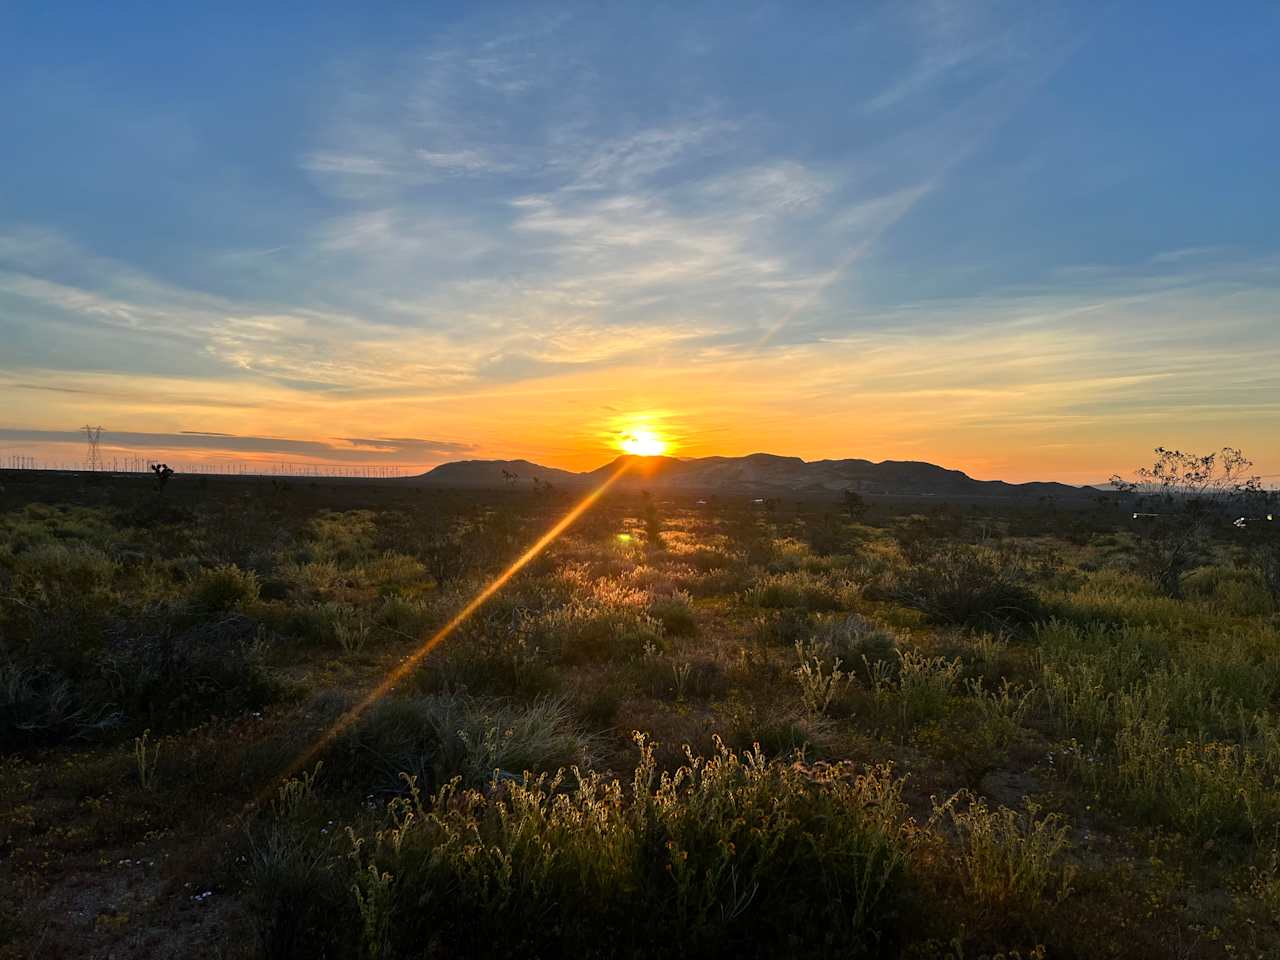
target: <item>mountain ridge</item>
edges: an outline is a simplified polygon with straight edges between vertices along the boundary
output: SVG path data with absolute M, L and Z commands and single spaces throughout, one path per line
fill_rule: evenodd
M 451 461 L 405 481 L 424 485 L 475 488 L 497 488 L 548 483 L 555 487 L 596 486 L 625 463 L 631 467 L 617 482 L 624 487 L 696 493 L 717 493 L 762 496 L 840 497 L 846 489 L 870 496 L 909 496 L 1085 499 L 1103 493 L 1098 488 L 1047 481 L 1012 483 L 1000 480 L 977 480 L 960 471 L 924 461 L 887 460 L 878 462 L 857 458 L 806 461 L 801 458 L 762 453 L 736 457 L 715 456 L 692 458 L 621 456 L 591 471 L 575 472 L 537 464 L 524 459 Z

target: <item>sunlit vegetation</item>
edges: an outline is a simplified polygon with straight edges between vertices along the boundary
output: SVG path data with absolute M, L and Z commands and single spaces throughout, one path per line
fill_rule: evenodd
M 1178 583 L 1150 557 L 1172 548 L 1168 531 L 1143 539 L 1126 507 L 900 507 L 872 502 L 753 504 L 617 495 L 604 500 L 292 777 L 290 764 L 573 503 L 562 491 L 458 494 L 405 487 L 288 485 L 229 480 L 200 487 L 176 477 L 163 492 L 119 480 L 0 492 L 0 850 L 0 957 L 71 955 L 252 957 L 595 956 L 1268 956 L 1280 951 L 1280 613 L 1272 578 L 1276 544 L 1259 530 L 1198 522 L 1193 549 L 1177 547 Z

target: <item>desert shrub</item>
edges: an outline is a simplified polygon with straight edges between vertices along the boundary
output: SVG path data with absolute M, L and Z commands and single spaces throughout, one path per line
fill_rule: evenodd
M 967 671 L 988 684 L 998 685 L 1009 678 L 1010 673 L 1024 672 L 1020 664 L 1011 654 L 1009 638 L 1005 634 L 981 631 L 970 633 L 962 653 L 966 663 Z
M 833 699 L 843 692 L 850 681 L 849 674 L 842 670 L 843 661 L 837 656 L 828 668 L 822 655 L 813 645 L 807 646 L 797 641 L 795 647 L 800 663 L 791 673 L 800 687 L 801 704 L 810 716 L 817 717 L 826 713 Z
M 243 899 L 252 919 L 261 955 L 272 960 L 283 960 L 303 956 L 353 955 L 357 948 L 351 933 L 355 919 L 346 866 L 333 833 L 323 826 L 322 808 L 314 792 L 317 771 L 282 783 L 267 810 L 247 831 L 248 848 L 241 862 L 245 889 Z
M 349 605 L 330 604 L 333 635 L 339 647 L 348 655 L 357 655 L 364 651 L 372 633 L 372 623 L 365 610 Z
M 16 577 L 20 584 L 26 584 L 34 597 L 43 598 L 90 593 L 105 587 L 110 583 L 117 566 L 106 554 L 94 547 L 81 543 L 72 544 L 48 542 L 38 544 L 16 555 L 14 563 Z
M 632 604 L 612 603 L 577 598 L 543 615 L 530 625 L 532 641 L 554 658 L 566 663 L 577 663 L 634 658 L 640 655 L 647 644 L 662 646 L 662 626 L 660 622 Z
M 857 614 L 848 614 L 818 621 L 813 632 L 814 643 L 826 652 L 829 657 L 839 658 L 851 672 L 861 670 L 864 681 L 869 678 L 871 670 L 881 663 L 890 663 L 896 671 L 898 661 L 896 639 L 892 632 Z
M 1269 715 L 1278 680 L 1273 639 L 1269 632 L 1220 643 L 1170 642 L 1165 634 L 1146 628 L 1078 627 L 1055 621 L 1039 629 L 1042 696 L 1047 717 L 1058 732 L 1072 738 L 1062 757 L 1062 768 L 1141 821 L 1159 823 L 1203 839 L 1225 836 L 1241 839 L 1257 838 L 1280 822 L 1275 790 L 1280 772 Z
M 1176 600 L 1183 598 L 1183 581 L 1186 574 L 1209 556 L 1213 529 L 1265 497 L 1260 478 L 1248 475 L 1253 463 L 1238 449 L 1226 448 L 1205 457 L 1157 447 L 1157 458 L 1152 467 L 1139 469 L 1133 482 L 1114 476 L 1111 483 L 1121 491 L 1134 496 L 1137 512 L 1133 515 L 1136 547 L 1135 568 L 1165 595 Z
M 0 662 L 0 750 L 17 750 L 31 746 L 84 736 L 110 728 L 119 722 L 120 715 L 108 705 L 86 706 L 66 676 L 46 668 L 25 667 L 13 662 Z
M 433 789 L 457 777 L 467 786 L 482 786 L 500 770 L 505 778 L 577 765 L 585 767 L 594 756 L 594 744 L 573 719 L 565 700 L 544 698 L 527 705 L 515 705 L 460 695 L 388 699 L 371 710 L 335 747 L 334 761 L 349 775 L 361 777 L 364 786 L 383 793 L 399 793 L 406 787 L 400 774 L 415 776 L 423 789 Z
M 329 598 L 336 590 L 347 585 L 349 578 L 333 561 L 313 561 L 305 563 L 290 563 L 282 565 L 278 574 L 298 599 L 305 601 Z
M 783 608 L 768 614 L 756 617 L 752 624 L 752 634 L 755 641 L 763 645 L 777 645 L 791 648 L 798 642 L 808 642 L 815 634 L 815 622 L 813 616 L 803 609 Z
M 961 665 L 958 660 L 949 660 L 941 656 L 930 657 L 913 650 L 900 650 L 897 681 L 900 713 L 903 726 L 908 729 L 919 724 L 942 719 L 946 714 L 959 683 Z
M 956 836 L 958 876 L 967 897 L 986 911 L 1027 916 L 1035 914 L 1047 904 L 1058 903 L 1069 894 L 1074 870 L 1062 862 L 1068 843 L 1068 827 L 1057 814 L 1040 815 L 1039 807 L 1029 802 L 1021 814 L 1007 807 L 991 811 L 982 800 L 971 796 L 957 795 L 936 810 L 935 816 L 945 813 Z
M 678 592 L 665 596 L 659 596 L 648 605 L 648 615 L 660 623 L 665 634 L 672 636 L 693 636 L 697 631 L 697 623 L 687 594 Z
M 202 572 L 196 579 L 191 588 L 190 596 L 193 606 L 202 613 L 211 614 L 222 613 L 242 607 L 258 599 L 259 583 L 255 573 L 241 569 L 231 564 L 225 564 Z
M 1248 617 L 1270 614 L 1275 607 L 1263 577 L 1255 570 L 1234 570 L 1221 567 L 1202 567 L 1191 572 L 1182 580 L 1182 589 L 1186 597 L 1207 605 L 1216 612 L 1229 617 Z
M 746 592 L 743 600 L 748 604 L 769 609 L 799 608 L 814 612 L 838 610 L 842 605 L 839 592 L 823 578 L 807 572 L 794 571 L 789 573 L 769 574 L 759 579 L 753 587 Z
M 816 521 L 807 523 L 804 531 L 807 543 L 812 552 L 819 557 L 829 557 L 835 555 L 850 553 L 856 546 L 858 542 L 857 534 L 844 519 L 828 512 Z
M 913 837 L 900 798 L 900 784 L 879 767 L 860 774 L 838 767 L 808 767 L 768 761 L 758 752 L 738 756 L 723 748 L 709 758 L 692 756 L 674 773 L 658 777 L 652 746 L 642 742 L 642 755 L 630 788 L 595 775 L 526 778 L 490 795 L 448 783 L 430 798 L 416 794 L 392 806 L 392 827 L 363 847 L 360 874 L 378 876 L 387 956 L 409 956 L 431 941 L 454 953 L 554 955 L 650 955 L 676 945 L 698 955 L 773 955 L 782 952 L 870 952 L 889 938 Z
M 680 555 L 680 560 L 688 564 L 701 573 L 708 573 L 713 571 L 725 569 L 734 565 L 735 561 L 732 555 L 717 549 L 706 547 L 701 547 Z
M 605 683 L 594 686 L 577 696 L 576 713 L 594 729 L 611 726 L 618 714 L 622 701 L 622 692 L 617 686 L 610 683 Z
M 929 553 L 900 574 L 889 592 L 897 601 L 921 611 L 936 623 L 977 626 L 1032 622 L 1042 616 L 1042 608 L 1037 596 L 1027 585 L 1023 573 L 992 551 L 961 545 L 954 545 Z
M 808 543 L 797 539 L 788 537 L 775 539 L 771 545 L 771 554 L 766 567 L 769 573 L 785 573 L 806 570 L 812 572 L 818 572 L 825 568 L 823 561 L 815 556 Z
M 416 671 L 412 683 L 420 692 L 458 692 L 483 693 L 532 699 L 553 692 L 561 686 L 562 678 L 551 666 L 560 654 L 560 636 L 547 628 L 547 611 L 538 612 L 542 602 L 536 594 L 518 589 L 508 595 L 495 597 L 458 628 L 457 632 Z M 433 610 L 424 607 L 424 616 L 433 624 L 443 623 L 459 606 L 452 598 Z
M 376 615 L 376 624 L 398 638 L 417 638 L 422 636 L 434 619 L 433 611 L 421 601 L 393 595 L 386 598 L 378 608 Z
M 417 591 L 428 581 L 427 567 L 414 557 L 388 551 L 376 558 L 362 563 L 356 572 L 357 578 L 375 588 L 382 596 Z
M 968 696 L 967 701 L 977 714 L 978 724 L 975 734 L 974 753 L 984 746 L 988 752 L 1000 753 L 1021 737 L 1024 731 L 1022 726 L 1032 708 L 1035 689 L 1017 687 L 1006 678 L 995 688 L 987 687 L 980 678 L 970 678 L 965 685 Z
M 660 655 L 656 649 L 651 649 L 649 655 L 643 656 L 633 664 L 633 673 L 637 678 L 641 689 L 650 696 L 659 699 L 667 699 L 682 702 L 686 700 L 704 700 L 724 694 L 728 688 L 728 678 L 723 665 L 713 660 L 702 659 L 686 660 Z
M 373 550 L 377 531 L 375 514 L 369 510 L 355 510 L 343 512 L 335 512 L 325 510 L 312 519 L 309 525 L 313 551 L 317 559 L 330 560 L 341 566 L 352 566 L 366 559 Z
M 285 689 L 266 672 L 263 664 L 264 640 L 256 622 L 237 613 L 217 621 L 200 624 L 177 634 L 145 633 L 128 635 L 109 644 L 102 655 L 100 667 L 104 701 L 116 704 L 130 721 L 160 731 L 188 727 L 213 715 L 257 709 L 283 695 Z
M 733 565 L 709 570 L 684 580 L 683 588 L 691 595 L 700 597 L 727 596 L 742 592 L 749 587 L 751 580 L 749 569 L 743 565 Z

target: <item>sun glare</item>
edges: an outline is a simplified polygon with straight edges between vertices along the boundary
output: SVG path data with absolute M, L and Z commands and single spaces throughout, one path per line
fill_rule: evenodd
M 638 429 L 624 433 L 620 444 L 623 451 L 634 456 L 657 456 L 663 454 L 667 448 L 667 443 L 651 430 L 645 429 Z

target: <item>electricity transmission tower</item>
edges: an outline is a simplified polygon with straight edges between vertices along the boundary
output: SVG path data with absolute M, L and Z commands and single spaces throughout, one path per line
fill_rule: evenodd
M 100 467 L 101 460 L 99 447 L 101 434 L 103 430 L 102 426 L 86 426 L 81 428 L 85 433 L 88 445 L 86 470 L 97 471 Z

